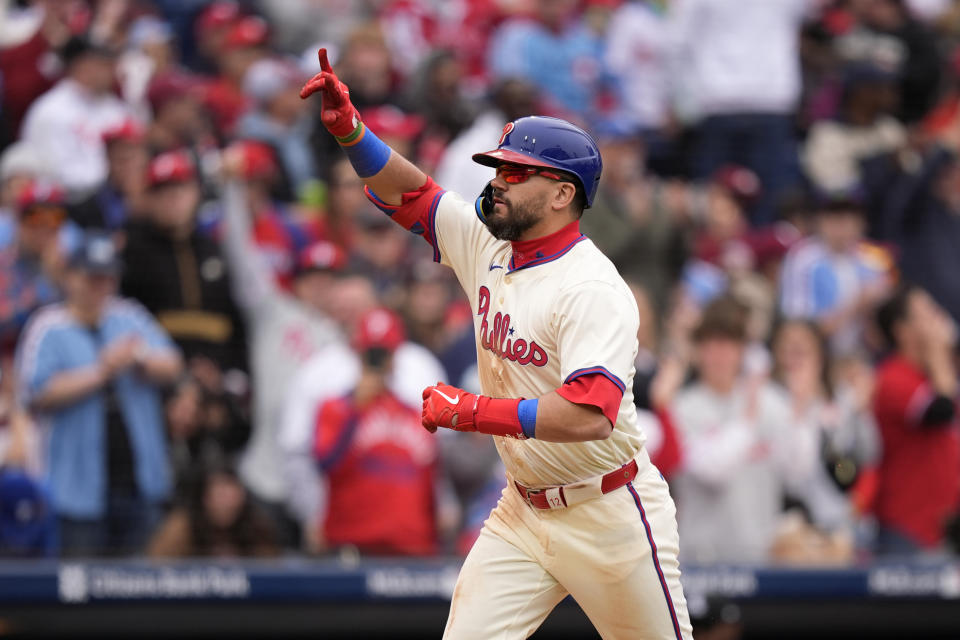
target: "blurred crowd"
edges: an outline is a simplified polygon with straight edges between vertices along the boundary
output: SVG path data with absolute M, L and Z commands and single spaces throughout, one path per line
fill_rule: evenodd
M 581 219 L 584 232 L 614 261 L 635 292 L 641 317 L 633 392 L 653 460 L 669 481 L 677 502 L 683 561 L 842 565 L 886 554 L 944 554 L 960 548 L 960 425 L 957 418 L 957 325 L 960 315 L 960 5 L 949 0 L 250 0 L 0 0 L 0 556 L 274 556 L 286 553 L 424 555 L 466 552 L 506 482 L 490 437 L 456 432 L 429 434 L 420 426 L 420 390 L 441 380 L 478 392 L 473 314 L 452 275 L 434 263 L 428 246 L 372 207 L 351 165 L 319 121 L 319 100 L 299 100 L 299 87 L 319 69 L 316 50 L 324 45 L 368 127 L 448 189 L 473 198 L 493 175 L 469 156 L 494 147 L 505 122 L 530 114 L 558 115 L 589 129 L 601 146 L 605 166 L 597 200 Z

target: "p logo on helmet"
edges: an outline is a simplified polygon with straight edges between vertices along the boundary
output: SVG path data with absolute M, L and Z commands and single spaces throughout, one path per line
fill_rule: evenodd
M 501 135 L 498 141 L 498 146 L 503 145 L 505 139 L 508 134 L 513 130 L 515 126 L 513 122 L 508 122 L 504 127 Z

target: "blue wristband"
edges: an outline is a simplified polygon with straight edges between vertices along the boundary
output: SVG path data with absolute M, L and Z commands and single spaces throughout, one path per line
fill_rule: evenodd
M 361 123 L 363 130 L 356 142 L 341 145 L 359 177 L 366 178 L 379 173 L 387 163 L 391 154 L 391 148 L 381 141 L 374 133 Z
M 538 399 L 525 399 L 520 401 L 517 408 L 518 418 L 520 422 L 523 433 L 530 439 L 535 439 L 535 433 L 538 405 Z

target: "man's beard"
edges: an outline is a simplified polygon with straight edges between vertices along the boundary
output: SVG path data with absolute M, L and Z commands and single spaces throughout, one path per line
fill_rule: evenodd
M 498 240 L 513 241 L 519 241 L 524 234 L 541 220 L 546 204 L 545 196 L 535 202 L 511 203 L 503 200 L 502 205 L 506 210 L 503 214 L 487 216 L 486 223 L 489 232 Z M 495 191 L 494 196 L 503 199 L 502 192 Z

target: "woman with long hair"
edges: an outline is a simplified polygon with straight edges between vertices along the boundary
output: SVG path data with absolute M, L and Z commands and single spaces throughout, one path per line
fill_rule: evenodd
M 204 465 L 191 485 L 184 505 L 173 510 L 149 545 L 148 554 L 155 557 L 210 557 L 274 556 L 280 553 L 273 524 L 254 502 L 232 467 L 224 462 Z
M 790 496 L 801 503 L 811 524 L 822 532 L 830 534 L 853 535 L 856 516 L 848 493 L 864 468 L 879 458 L 879 440 L 869 405 L 872 392 L 872 375 L 866 366 L 861 367 L 857 376 L 846 376 L 846 383 L 838 383 L 831 370 L 827 338 L 814 323 L 806 320 L 791 319 L 782 321 L 775 328 L 771 342 L 773 361 L 772 377 L 787 390 L 792 406 L 794 427 L 799 431 L 798 448 L 793 459 L 798 468 L 792 477 L 804 479 L 790 487 Z

